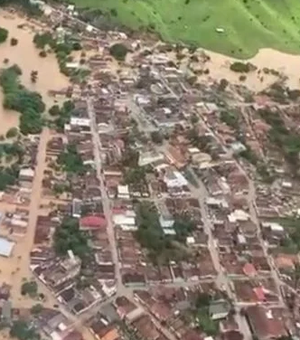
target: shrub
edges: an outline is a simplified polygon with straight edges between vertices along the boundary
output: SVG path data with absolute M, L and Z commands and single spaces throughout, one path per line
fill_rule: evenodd
M 32 306 L 30 312 L 31 310 L 31 314 L 33 315 L 37 315 L 41 313 L 43 309 L 43 306 L 40 304 L 36 304 Z
M 60 113 L 60 109 L 58 105 L 53 105 L 49 110 L 49 114 L 52 116 L 58 116 Z
M 16 46 L 18 44 L 18 40 L 15 38 L 11 38 L 10 43 L 11 46 Z
M 221 91 L 225 91 L 225 90 L 227 87 L 229 83 L 228 80 L 223 78 L 224 79 L 221 79 L 219 86 L 219 90 Z
M 235 71 L 233 72 L 243 73 L 247 73 L 251 71 L 251 65 L 249 63 L 235 62 L 230 65 L 230 70 Z
M 0 43 L 2 43 L 6 41 L 8 37 L 8 30 L 7 30 L 4 28 L 0 27 Z
M 18 129 L 14 127 L 12 128 L 11 128 L 7 131 L 6 136 L 6 138 L 13 138 L 17 136 L 18 134 Z
M 47 53 L 43 50 L 39 52 L 39 56 L 43 58 L 47 57 Z
M 24 282 L 21 287 L 21 295 L 29 295 L 31 297 L 35 297 L 37 293 L 38 287 L 36 282 L 34 281 L 26 281 L 28 282 Z
M 124 61 L 126 56 L 128 52 L 128 48 L 123 44 L 119 43 L 116 43 L 110 47 L 110 53 L 115 59 L 120 61 Z

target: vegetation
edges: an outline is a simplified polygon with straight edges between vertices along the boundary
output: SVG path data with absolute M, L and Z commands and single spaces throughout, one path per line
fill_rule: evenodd
M 142 183 L 146 181 L 146 171 L 144 167 L 136 167 L 134 168 L 128 168 L 125 173 L 124 178 L 124 182 L 127 184 L 133 184 Z
M 83 258 L 90 253 L 90 249 L 88 245 L 88 240 L 87 235 L 83 232 L 79 230 L 79 223 L 77 219 L 70 217 L 66 217 L 62 222 L 59 228 L 56 228 L 54 235 L 54 248 L 57 254 L 61 256 L 66 255 L 68 250 L 72 250 L 74 254 L 80 256 L 78 257 Z
M 229 84 L 228 80 L 223 78 L 220 80 L 219 86 L 219 90 L 221 91 L 225 91 L 227 87 Z
M 19 320 L 15 321 L 14 321 L 10 330 L 10 335 L 12 338 L 16 338 L 20 340 L 40 340 L 40 336 L 33 327 L 32 325 L 28 325 L 25 321 Z
M 4 94 L 4 100 L 3 104 L 5 108 L 10 109 L 17 111 L 21 113 L 20 124 L 20 131 L 24 134 L 36 134 L 41 132 L 42 126 L 42 120 L 41 113 L 43 113 L 45 109 L 45 104 L 43 103 L 41 95 L 36 92 L 29 91 L 25 87 L 21 85 L 19 81 L 19 77 L 22 73 L 20 68 L 16 65 L 3 70 L 0 75 L 0 84 L 3 90 Z
M 252 65 L 249 63 L 235 62 L 230 65 L 230 70 L 235 71 L 233 72 L 243 73 L 247 73 L 251 71 L 252 69 Z
M 300 6 L 296 0 L 284 0 L 280 1 L 268 0 L 255 1 L 245 0 L 234 1 L 230 0 L 202 0 L 198 1 L 188 0 L 178 0 L 162 2 L 158 0 L 145 1 L 127 0 L 74 0 L 75 4 L 85 9 L 94 23 L 105 28 L 110 24 L 110 28 L 123 25 L 135 30 L 154 30 L 164 40 L 176 43 L 184 42 L 193 46 L 198 46 L 236 57 L 248 58 L 256 54 L 260 48 L 267 47 L 298 54 L 300 50 L 299 42 L 300 36 L 299 28 L 300 24 Z M 224 29 L 224 33 L 219 33 L 215 30 L 220 27 Z M 118 15 L 112 15 L 111 11 Z
M 199 308 L 197 312 L 197 319 L 198 327 L 202 330 L 209 336 L 215 336 L 218 334 L 219 330 L 218 322 L 214 320 L 212 320 L 209 314 L 209 310 L 208 307 L 202 307 L 204 308 Z
M 128 52 L 128 51 L 127 47 L 123 44 L 119 43 L 116 43 L 110 47 L 110 53 L 115 59 L 120 61 L 124 61 Z
M 21 294 L 24 295 L 28 295 L 32 298 L 36 297 L 37 296 L 38 288 L 37 283 L 34 281 L 27 281 L 23 283 L 21 287 Z
M 164 139 L 162 134 L 158 131 L 154 131 L 152 132 L 151 133 L 151 139 L 153 143 L 158 144 L 162 144 Z
M 238 129 L 239 125 L 239 119 L 238 114 L 234 112 L 222 111 L 220 115 L 220 117 L 221 121 L 225 123 L 230 127 L 236 130 Z
M 300 219 L 297 217 L 285 217 L 283 218 L 275 219 L 274 221 L 278 223 L 284 227 L 287 231 L 289 236 L 280 241 L 280 245 L 285 252 L 293 254 L 298 254 L 300 250 Z
M 28 0 L 0 0 L 0 7 L 5 6 L 10 6 L 14 4 L 22 7 L 23 11 L 29 16 L 40 16 L 43 14 L 38 5 L 34 4 L 33 4 Z
M 47 57 L 47 55 L 46 51 L 40 51 L 39 54 L 39 56 L 43 58 Z
M 142 247 L 146 248 L 148 250 L 149 258 L 155 263 L 167 263 L 171 260 L 182 260 L 187 255 L 183 245 L 179 246 L 179 242 L 185 242 L 185 236 L 190 229 L 191 224 L 186 224 L 184 220 L 179 220 L 175 222 L 174 228 L 180 235 L 172 236 L 165 235 L 160 225 L 158 213 L 156 207 L 150 202 L 144 201 L 137 204 L 137 213 L 138 229 L 136 233 L 136 237 Z
M 32 83 L 36 83 L 38 76 L 38 71 L 31 71 L 31 76 L 30 74 L 31 81 Z
M 290 165 L 292 170 L 296 173 L 298 172 L 300 145 L 300 138 L 299 134 L 292 130 L 288 130 L 285 126 L 285 124 L 278 112 L 273 112 L 266 109 L 262 109 L 258 111 L 260 115 L 271 127 L 268 137 L 269 137 L 270 142 L 277 146 L 282 152 L 285 158 Z
M 65 151 L 60 154 L 57 159 L 57 163 L 62 166 L 63 170 L 64 171 L 68 173 L 82 174 L 86 171 L 86 167 L 84 166 L 83 161 L 79 153 L 77 152 L 76 145 L 72 144 L 69 144 L 65 150 Z
M 8 37 L 8 30 L 7 30 L 4 28 L 0 27 L 0 43 L 2 43 L 6 41 Z
M 187 236 L 191 234 L 195 229 L 195 223 L 192 221 L 187 217 L 179 217 L 181 218 L 176 218 L 173 227 L 176 233 L 176 240 L 181 241 L 179 242 L 185 243 L 186 241 Z
M 35 34 L 34 39 L 33 37 L 33 42 L 37 48 L 42 49 L 43 49 L 48 46 L 50 47 L 54 47 L 55 45 L 55 41 L 53 38 L 51 33 L 49 32 L 45 32 L 45 33 L 38 34 L 40 33 Z
M 57 41 L 50 32 L 40 33 L 35 34 L 34 39 L 33 37 L 33 42 L 38 49 L 42 49 L 39 54 L 41 58 L 47 56 L 45 49 L 46 47 L 50 48 L 55 52 L 58 63 L 60 68 L 60 72 L 66 75 L 66 76 L 75 77 L 75 79 L 79 78 L 81 81 L 82 75 L 86 76 L 86 73 L 82 74 L 82 73 L 78 74 L 79 70 L 72 70 L 68 69 L 66 65 L 70 58 L 70 54 L 73 50 L 77 51 L 81 49 L 81 45 L 77 42 L 67 41 L 62 43 Z M 87 71 L 86 69 L 82 71 Z
M 43 309 L 43 306 L 40 304 L 36 304 L 32 306 L 31 310 L 31 314 L 33 315 L 37 315 L 41 313 Z
M 53 192 L 57 195 L 63 194 L 63 193 L 71 191 L 70 190 L 70 185 L 67 183 L 55 183 L 53 187 Z
M 13 138 L 17 136 L 18 134 L 18 129 L 14 127 L 13 127 L 9 129 L 6 134 L 6 138 Z
M 19 172 L 17 168 L 12 166 L 13 167 L 4 167 L 0 168 L 0 191 L 4 191 L 5 190 L 7 186 L 11 186 L 15 184 L 17 180 Z
M 11 38 L 10 43 L 11 46 L 16 46 L 18 43 L 18 39 L 14 38 Z
M 58 105 L 56 105 L 52 106 L 49 110 L 49 114 L 52 116 L 57 116 L 57 117 L 54 122 L 55 125 L 58 132 L 63 132 L 64 130 L 64 125 L 68 123 L 69 123 L 71 116 L 74 111 L 74 104 L 72 101 L 68 100 L 69 101 L 65 101 L 61 109 Z

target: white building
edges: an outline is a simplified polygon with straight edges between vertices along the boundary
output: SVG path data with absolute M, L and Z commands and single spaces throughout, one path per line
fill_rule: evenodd
M 117 192 L 118 198 L 129 199 L 130 197 L 129 190 L 129 186 L 127 185 L 118 185 L 117 190 Z

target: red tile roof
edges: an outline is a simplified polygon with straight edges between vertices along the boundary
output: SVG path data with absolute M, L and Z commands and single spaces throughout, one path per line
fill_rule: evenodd
M 265 301 L 266 297 L 265 299 L 265 295 L 263 287 L 259 286 L 261 287 L 257 287 L 253 289 L 254 292 L 257 298 L 257 300 L 262 302 Z
M 104 216 L 96 216 L 92 215 L 94 216 L 87 216 L 80 219 L 80 229 L 83 230 L 92 230 L 101 229 L 105 228 L 107 224 L 106 220 Z
M 253 264 L 249 263 L 246 263 L 243 268 L 243 271 L 245 275 L 250 276 L 254 276 L 258 273 L 257 272 Z

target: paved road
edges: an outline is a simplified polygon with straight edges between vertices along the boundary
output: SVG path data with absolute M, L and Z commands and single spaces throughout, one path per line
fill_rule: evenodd
M 102 173 L 102 163 L 100 155 L 101 154 L 102 146 L 100 137 L 98 131 L 95 117 L 95 113 L 93 103 L 93 99 L 89 98 L 87 101 L 88 110 L 88 114 L 91 121 L 91 131 L 93 139 L 94 149 L 94 154 L 96 166 L 97 175 L 100 182 L 100 186 L 102 198 L 103 209 L 107 222 L 107 232 L 111 249 L 113 262 L 115 266 L 115 274 L 117 289 L 118 294 L 121 294 L 124 289 L 124 285 L 122 284 L 122 280 L 120 270 L 120 265 L 118 255 L 116 238 L 115 237 L 114 226 L 112 220 L 112 214 L 110 206 L 110 201 L 108 197 L 103 178 Z
M 201 180 L 197 176 L 191 168 L 190 170 L 197 180 L 199 188 L 196 188 L 190 185 L 190 189 L 193 195 L 199 199 L 200 206 L 203 223 L 205 232 L 208 236 L 208 245 L 214 266 L 218 274 L 216 281 L 218 287 L 223 290 L 225 289 L 230 299 L 236 303 L 236 296 L 232 291 L 230 287 L 230 281 L 227 276 L 224 272 L 220 262 L 218 248 L 216 244 L 212 233 L 213 227 L 210 217 L 207 210 L 206 203 L 206 199 L 209 195 L 205 186 Z M 242 331 L 245 340 L 252 340 L 252 335 L 246 320 L 245 317 L 241 316 L 240 313 L 236 313 L 235 318 L 240 330 Z

